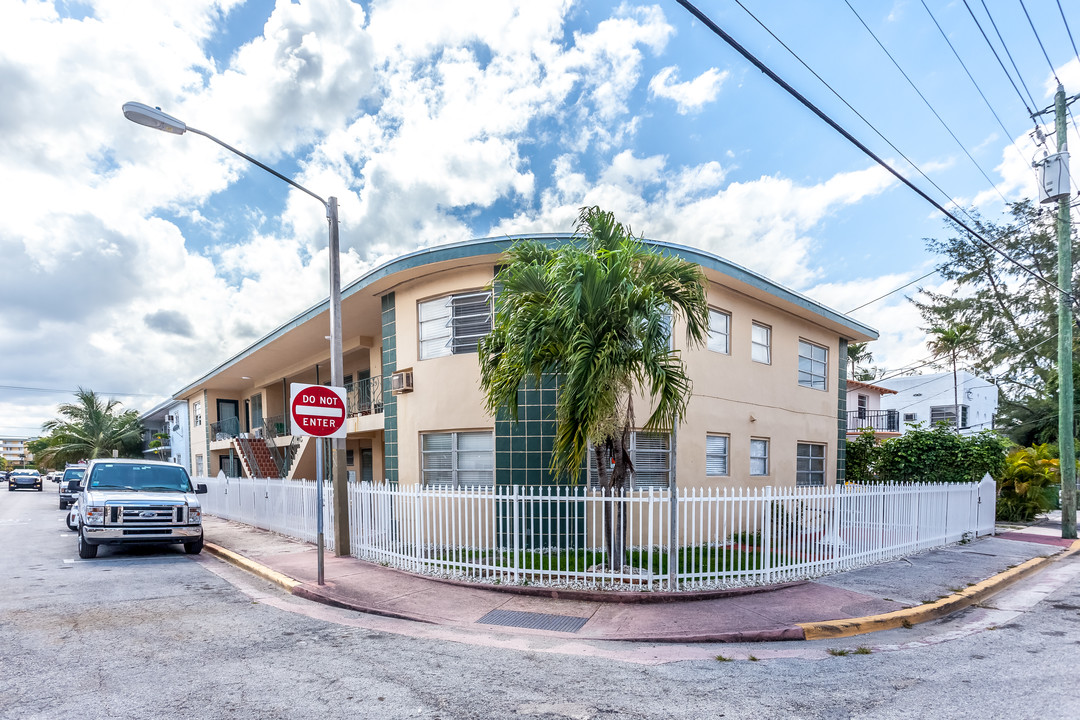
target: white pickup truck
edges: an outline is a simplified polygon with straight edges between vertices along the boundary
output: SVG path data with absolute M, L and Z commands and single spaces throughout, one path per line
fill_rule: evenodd
M 96 557 L 99 545 L 142 544 L 183 544 L 186 553 L 197 554 L 203 549 L 203 534 L 201 508 L 197 495 L 208 492 L 204 484 L 193 486 L 186 470 L 180 465 L 157 461 L 114 459 L 91 460 L 86 470 L 78 500 L 78 550 L 80 558 L 89 559 Z

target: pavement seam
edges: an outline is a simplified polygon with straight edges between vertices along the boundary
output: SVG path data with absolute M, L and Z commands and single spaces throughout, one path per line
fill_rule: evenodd
M 941 618 L 980 602 L 1026 577 L 1032 575 L 1051 563 L 1080 552 L 1080 540 L 1073 542 L 1069 549 L 1062 553 L 1032 559 L 954 594 L 926 604 L 882 614 L 849 619 L 796 624 L 803 630 L 805 640 L 840 638 L 914 625 Z
M 205 550 L 216 557 L 237 567 L 278 585 L 290 593 L 294 593 L 295 589 L 304 583 L 273 570 L 239 554 L 209 542 L 203 545 Z

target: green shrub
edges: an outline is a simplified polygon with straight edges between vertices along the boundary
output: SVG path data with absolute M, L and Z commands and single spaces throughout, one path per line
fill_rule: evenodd
M 987 473 L 996 478 L 1002 475 L 1008 441 L 988 429 L 967 437 L 959 434 L 942 422 L 928 430 L 917 422 L 903 435 L 877 443 L 872 431 L 864 431 L 858 438 L 847 443 L 846 452 L 846 479 L 853 482 L 947 482 L 952 483 L 977 482 Z
M 1018 447 L 1011 451 L 1005 459 L 1005 466 L 998 480 L 997 519 L 1007 521 L 1030 521 L 1039 513 L 1050 509 L 1050 503 L 1047 498 L 1046 489 L 1060 483 L 1060 464 L 1055 447 L 1049 444 L 1043 444 L 1030 447 Z

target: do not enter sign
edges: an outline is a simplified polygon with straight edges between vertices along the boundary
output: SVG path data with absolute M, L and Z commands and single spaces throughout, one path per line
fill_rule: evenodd
M 315 385 L 309 385 L 293 383 L 291 387 L 291 413 L 294 435 L 305 435 L 328 438 L 346 438 L 345 422 L 346 414 L 346 388 Z

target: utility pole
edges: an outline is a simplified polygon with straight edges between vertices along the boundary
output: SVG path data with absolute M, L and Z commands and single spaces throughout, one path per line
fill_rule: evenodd
M 1058 346 L 1059 412 L 1058 435 L 1061 480 L 1062 538 L 1077 539 L 1076 516 L 1076 462 L 1074 428 L 1072 280 L 1073 265 L 1072 258 L 1070 205 L 1071 194 L 1068 173 L 1066 110 L 1067 104 L 1075 101 L 1076 97 L 1067 100 L 1063 86 L 1059 84 L 1055 96 L 1054 111 L 1058 155 L 1053 166 L 1063 170 L 1064 174 L 1047 180 L 1045 171 L 1051 167 L 1050 158 L 1045 162 L 1041 176 L 1042 202 L 1058 201 L 1058 211 L 1056 224 L 1058 247 Z M 1048 108 L 1034 116 L 1050 113 Z

